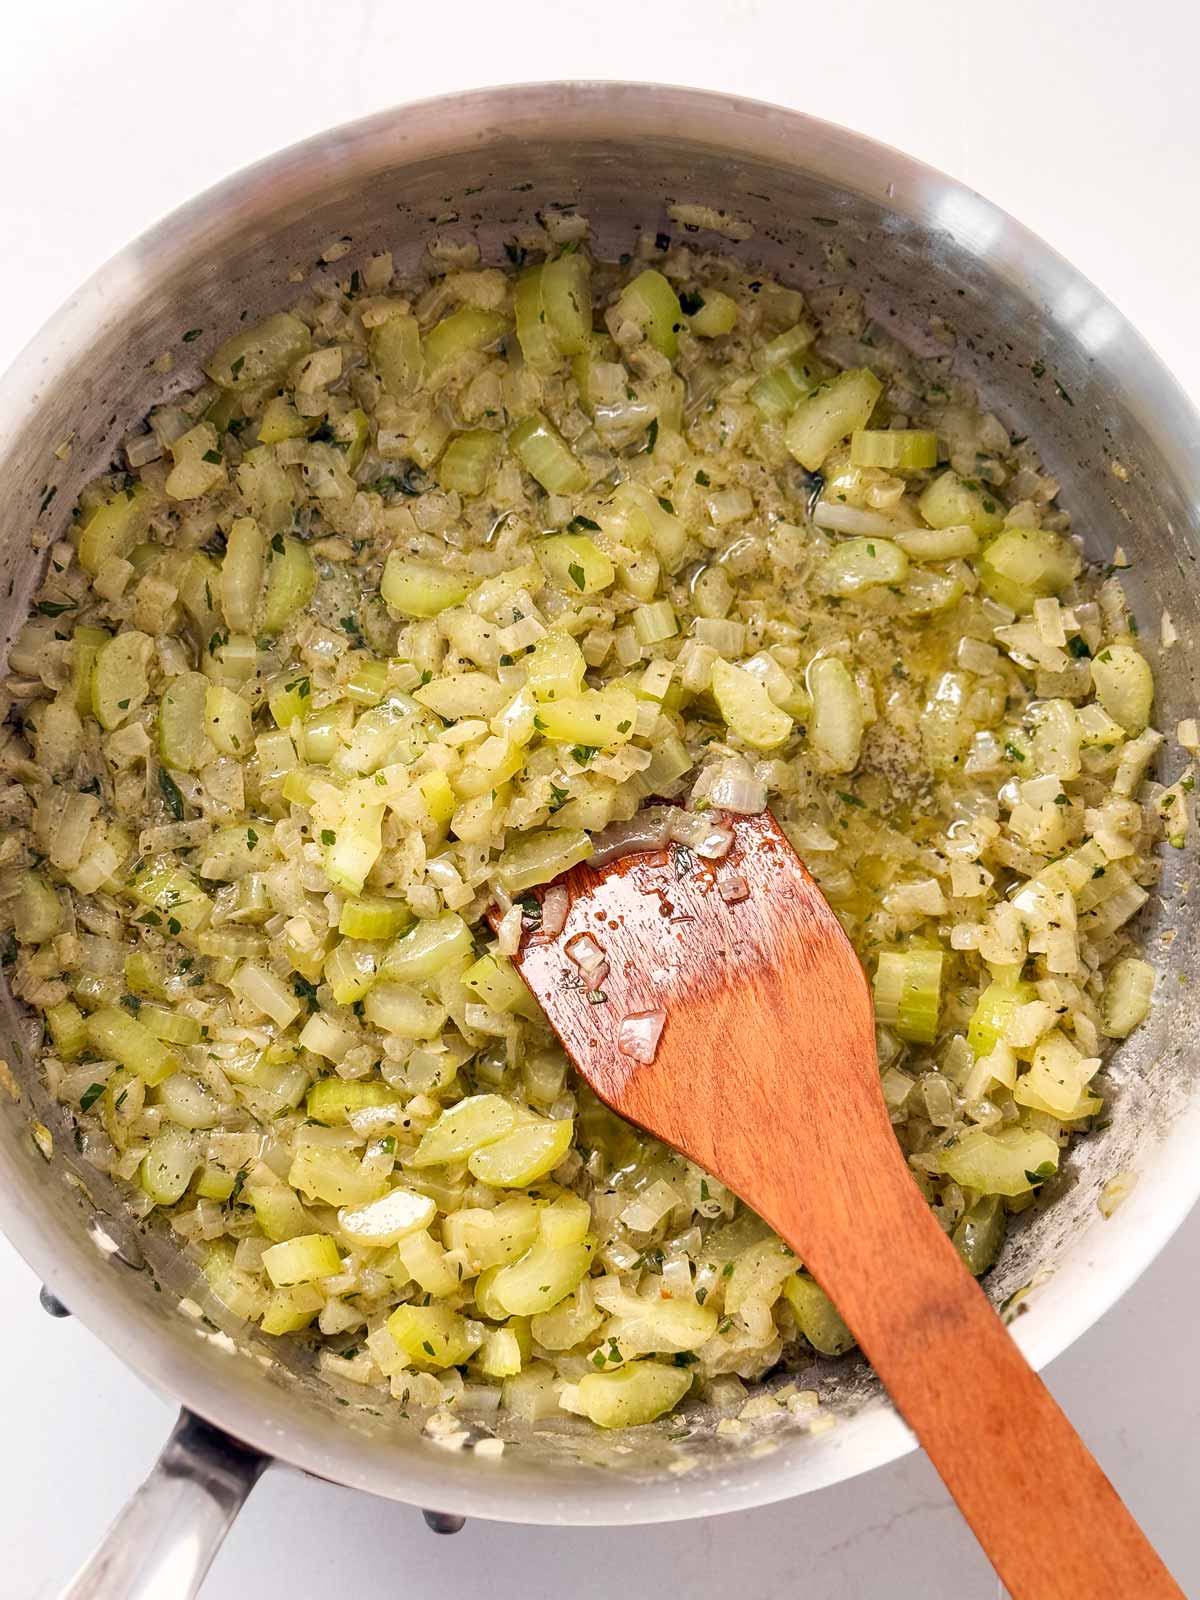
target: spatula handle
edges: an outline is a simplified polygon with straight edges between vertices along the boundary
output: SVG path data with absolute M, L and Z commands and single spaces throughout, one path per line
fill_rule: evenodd
M 1183 1594 L 1080 1438 L 1025 1359 L 926 1204 L 900 1156 L 887 1174 L 876 1169 L 858 1180 L 843 1217 L 807 1215 L 781 1230 L 838 1307 L 903 1416 L 911 1426 L 1015 1600 L 1183 1600 Z

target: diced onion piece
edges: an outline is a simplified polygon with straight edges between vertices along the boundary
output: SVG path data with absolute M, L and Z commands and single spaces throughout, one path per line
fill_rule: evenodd
M 618 1030 L 618 1049 L 620 1053 L 645 1064 L 651 1063 L 655 1057 L 660 1037 L 667 1019 L 666 1009 L 656 1008 L 648 1011 L 627 1014 L 621 1021 Z
M 557 936 L 565 924 L 570 904 L 570 899 L 567 890 L 559 886 L 551 886 L 542 897 L 540 932 L 549 937 Z
M 726 903 L 733 904 L 741 902 L 749 896 L 749 885 L 742 875 L 732 874 L 721 880 L 719 887 L 719 892 L 722 898 Z

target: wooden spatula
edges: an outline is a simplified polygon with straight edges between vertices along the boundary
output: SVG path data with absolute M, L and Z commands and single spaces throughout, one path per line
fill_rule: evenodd
M 528 930 L 515 961 L 578 1069 L 605 1103 L 720 1178 L 776 1230 L 830 1296 L 939 1472 L 1014 1600 L 1178 1600 L 1182 1593 L 1057 1405 L 1022 1356 L 927 1206 L 897 1144 L 880 1091 L 871 994 L 862 967 L 832 911 L 770 813 L 722 818 L 735 835 L 729 855 L 712 862 L 676 846 L 626 856 L 598 869 L 582 864 L 559 881 L 570 897 L 566 922 L 554 937 Z

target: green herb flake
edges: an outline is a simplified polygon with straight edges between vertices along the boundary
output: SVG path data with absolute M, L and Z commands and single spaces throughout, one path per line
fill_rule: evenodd
M 98 1082 L 92 1082 L 85 1090 L 80 1098 L 80 1111 L 88 1112 L 105 1090 L 105 1084 Z
M 585 587 L 585 575 L 583 567 L 577 563 L 571 563 L 568 567 L 568 574 L 578 589 L 582 592 Z
M 333 830 L 327 829 L 322 829 L 320 833 L 320 841 L 324 846 L 331 847 L 336 844 L 336 834 Z
M 182 793 L 174 779 L 165 770 L 160 768 L 158 780 L 161 794 L 168 808 L 176 821 L 184 821 L 185 805 Z

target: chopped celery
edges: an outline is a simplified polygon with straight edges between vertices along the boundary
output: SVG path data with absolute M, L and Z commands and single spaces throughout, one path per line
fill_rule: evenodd
M 1055 1140 L 1041 1130 L 1030 1130 L 1017 1126 L 992 1134 L 977 1128 L 969 1130 L 939 1152 L 940 1170 L 961 1186 L 982 1193 L 1014 1197 L 1029 1193 L 1041 1179 L 1057 1170 L 1060 1149 Z
M 535 1316 L 531 1323 L 531 1335 L 543 1349 L 554 1351 L 573 1349 L 594 1334 L 604 1319 L 604 1314 L 595 1305 L 588 1283 L 585 1279 L 572 1294 L 549 1311 Z
M 435 385 L 445 369 L 466 354 L 482 350 L 498 342 L 510 325 L 502 314 L 465 305 L 441 320 L 424 338 L 423 347 L 427 382 Z
M 256 1013 L 269 1017 L 281 1027 L 287 1027 L 299 1015 L 301 1007 L 292 990 L 276 974 L 263 964 L 248 960 L 243 962 L 228 981 L 229 989 Z
M 558 349 L 568 357 L 579 355 L 589 347 L 592 330 L 592 306 L 589 262 L 586 256 L 574 251 L 547 263 L 541 270 L 541 299 Z
M 341 1270 L 341 1262 L 334 1239 L 327 1234 L 312 1233 L 296 1236 L 273 1245 L 263 1252 L 262 1264 L 272 1284 L 278 1288 L 285 1288 L 335 1275 Z
M 615 579 L 615 569 L 612 563 L 587 535 L 566 533 L 547 537 L 539 541 L 536 547 L 538 558 L 550 579 L 568 593 L 592 594 L 608 588 Z
M 807 669 L 806 684 L 812 703 L 812 713 L 809 723 L 809 739 L 825 770 L 848 773 L 857 765 L 864 727 L 862 703 L 855 683 L 843 661 L 835 656 L 814 658 Z
M 663 642 L 679 633 L 679 623 L 670 600 L 660 600 L 649 604 L 640 606 L 633 612 L 633 624 L 639 641 L 647 646 Z
M 802 399 L 811 394 L 820 382 L 829 375 L 828 367 L 812 354 L 797 352 L 769 368 L 753 383 L 748 392 L 748 399 L 771 421 L 782 422 L 790 416 Z
M 536 1020 L 541 1016 L 540 1007 L 512 963 L 504 956 L 484 954 L 462 976 L 461 982 L 474 992 L 482 1003 L 499 1012 L 516 1012 Z
M 966 525 L 980 536 L 995 535 L 1003 526 L 1003 509 L 989 489 L 975 480 L 964 479 L 952 470 L 948 470 L 932 481 L 920 496 L 918 507 L 926 522 L 934 529 Z
M 738 308 L 735 300 L 720 290 L 706 289 L 703 293 L 699 307 L 687 314 L 687 321 L 691 331 L 699 337 L 714 338 L 723 336 L 732 332 L 738 320 Z
M 585 689 L 581 694 L 540 704 L 534 726 L 546 739 L 568 743 L 588 749 L 595 747 L 608 748 L 626 742 L 633 736 L 638 710 L 636 697 L 628 690 L 614 686 L 599 690 Z
M 1085 1058 L 1068 1037 L 1057 1028 L 1048 1033 L 1036 1044 L 1029 1069 L 1018 1078 L 1012 1094 L 1017 1103 L 1068 1121 L 1099 1109 L 1100 1100 L 1086 1095 L 1087 1086 L 1098 1065 L 1098 1060 Z M 1090 1103 L 1081 1108 L 1081 1098 Z
M 352 1111 L 400 1104 L 400 1094 L 381 1081 L 357 1079 L 347 1080 L 335 1076 L 321 1079 L 309 1089 L 306 1098 L 306 1109 L 308 1116 L 325 1125 L 345 1125 Z
M 882 392 L 882 385 L 870 369 L 849 369 L 838 374 L 800 402 L 793 411 L 787 425 L 786 440 L 789 451 L 808 471 L 816 471 L 841 439 L 865 426 Z
M 152 1086 L 160 1084 L 176 1070 L 178 1063 L 173 1052 L 130 1014 L 115 1007 L 102 1007 L 86 1019 L 87 1035 L 92 1047 L 100 1057 L 114 1060 Z
M 370 439 L 370 428 L 368 416 L 361 408 L 356 407 L 340 415 L 330 418 L 330 428 L 335 446 L 342 451 L 346 472 L 353 474 L 361 463 Z
M 937 461 L 937 436 L 935 432 L 911 429 L 864 429 L 857 429 L 851 436 L 850 459 L 853 466 L 888 470 L 912 470 L 935 467 Z
M 153 497 L 147 488 L 139 483 L 114 495 L 99 506 L 81 526 L 78 538 L 78 553 L 80 564 L 88 573 L 95 575 L 108 560 L 125 557 L 144 532 L 153 506 Z
M 473 1176 L 492 1187 L 508 1188 L 525 1187 L 551 1172 L 564 1158 L 573 1141 L 574 1125 L 570 1118 L 558 1121 L 540 1119 L 523 1123 L 470 1154 L 467 1165 Z
M 92 681 L 95 658 L 100 648 L 111 636 L 106 629 L 82 625 L 75 629 L 72 636 L 71 657 L 71 678 L 70 691 L 74 707 L 82 718 L 92 712 Z
M 648 341 L 669 360 L 674 360 L 678 352 L 678 334 L 687 324 L 676 293 L 662 273 L 650 267 L 640 273 L 624 290 L 618 303 L 623 314 L 642 328 Z
M 666 1299 L 654 1298 L 629 1305 L 613 1319 L 606 1331 L 606 1337 L 615 1340 L 624 1356 L 695 1350 L 715 1334 L 720 1320 L 715 1309 L 687 1296 Z
M 86 1021 L 81 1011 L 67 999 L 46 1007 L 44 1015 L 55 1053 L 63 1060 L 75 1059 L 88 1046 L 89 1038 Z
M 1133 644 L 1116 643 L 1105 647 L 1093 660 L 1091 665 L 1092 677 L 1098 699 L 1103 709 L 1119 723 L 1127 735 L 1135 736 L 1143 731 L 1150 722 L 1154 691 L 1153 675 L 1147 660 Z
M 387 1181 L 374 1171 L 366 1168 L 355 1153 L 349 1150 L 306 1144 L 297 1149 L 288 1173 L 287 1183 L 312 1199 L 337 1207 L 363 1205 L 381 1197 Z
M 885 538 L 871 536 L 848 538 L 840 541 L 820 565 L 819 571 L 822 583 L 828 592 L 843 598 L 849 598 L 868 588 L 881 585 L 894 586 L 901 584 L 908 575 L 909 560 L 899 545 Z
M 158 1086 L 154 1100 L 164 1119 L 174 1125 L 192 1130 L 211 1129 L 220 1119 L 220 1105 L 207 1086 L 190 1073 L 178 1071 L 173 1073 Z
M 718 658 L 713 664 L 712 675 L 713 694 L 722 717 L 730 729 L 747 743 L 759 749 L 773 749 L 786 742 L 792 731 L 793 718 L 773 703 L 765 685 L 751 673 Z
M 324 868 L 327 877 L 332 884 L 352 895 L 360 895 L 366 878 L 379 858 L 382 848 L 383 805 L 362 804 L 348 805 L 336 830 L 323 830 Z
M 445 491 L 469 495 L 480 495 L 486 489 L 492 469 L 500 453 L 501 439 L 496 433 L 483 429 L 475 429 L 454 435 L 445 450 L 437 467 L 438 482 Z
M 940 951 L 913 948 L 903 952 L 883 952 L 879 954 L 873 988 L 876 1014 L 881 1023 L 894 1028 L 901 1037 L 913 1042 L 932 1043 L 937 1036 L 944 954 Z
M 811 1277 L 804 1273 L 795 1273 L 784 1281 L 784 1293 L 793 1309 L 800 1332 L 818 1353 L 830 1356 L 842 1356 L 855 1345 L 854 1337 L 825 1293 Z
M 500 1378 L 511 1376 L 520 1372 L 523 1364 L 519 1338 L 515 1330 L 508 1328 L 498 1328 L 487 1332 L 477 1358 L 480 1371 L 487 1377 Z
M 406 311 L 394 313 L 372 331 L 369 343 L 371 358 L 389 395 L 398 400 L 406 399 L 414 392 L 420 381 L 423 365 L 419 328 L 415 317 Z
M 393 551 L 388 556 L 381 585 L 382 597 L 395 612 L 412 617 L 432 617 L 463 600 L 467 593 L 467 586 L 457 575 L 431 563 L 404 556 L 400 551 Z
M 482 1325 L 472 1322 L 444 1305 L 403 1305 L 390 1315 L 386 1324 L 390 1335 L 415 1365 L 440 1369 L 457 1366 L 467 1361 L 483 1342 L 484 1332 Z
M 201 1024 L 193 1017 L 171 1007 L 143 1001 L 137 1012 L 138 1019 L 159 1039 L 167 1043 L 190 1046 L 200 1041 L 202 1034 Z
M 482 1094 L 469 1097 L 443 1113 L 423 1136 L 410 1162 L 413 1167 L 423 1167 L 465 1160 L 472 1152 L 504 1135 L 515 1123 L 515 1113 L 511 1105 L 498 1095 Z
M 1106 981 L 1101 1002 L 1102 1032 L 1110 1038 L 1125 1038 L 1148 1016 L 1155 980 L 1154 969 L 1145 961 L 1132 957 L 1124 957 L 1114 964 Z
M 362 1206 L 344 1207 L 338 1212 L 338 1227 L 343 1236 L 357 1248 L 387 1248 L 410 1234 L 427 1228 L 437 1215 L 437 1206 L 432 1198 L 397 1185 L 376 1200 Z
M 203 730 L 216 750 L 241 760 L 248 759 L 253 752 L 254 739 L 251 708 L 245 698 L 235 691 L 221 685 L 210 684 L 205 695 Z
M 269 317 L 261 323 L 239 332 L 219 346 L 206 365 L 205 371 L 220 387 L 240 392 L 254 390 L 264 383 L 281 378 L 298 359 L 309 352 L 312 342 L 309 329 L 297 316 L 284 312 Z
M 981 993 L 969 1021 L 967 1039 L 976 1057 L 990 1054 L 1003 1039 L 1007 1026 L 1016 1007 L 1036 999 L 1036 991 L 1032 984 L 1024 983 L 1017 976 L 993 980 Z
M 194 1136 L 184 1129 L 168 1126 L 152 1140 L 139 1169 L 138 1177 L 142 1188 L 157 1205 L 172 1205 L 181 1198 L 200 1163 L 201 1158 Z
M 257 439 L 259 444 L 270 445 L 289 439 L 307 437 L 319 427 L 320 417 L 302 417 L 292 403 L 282 396 L 277 396 L 268 401 L 259 420 Z
M 40 873 L 24 870 L 16 880 L 16 892 L 10 903 L 15 937 L 22 944 L 41 944 L 60 931 L 63 921 L 63 907 L 53 888 Z
M 227 536 L 227 548 L 221 568 L 220 602 L 228 627 L 236 632 L 253 633 L 267 554 L 267 543 L 253 517 L 241 517 L 234 520 Z
M 578 1409 L 596 1425 L 607 1428 L 620 1428 L 643 1425 L 674 1409 L 690 1389 L 692 1380 L 686 1369 L 652 1360 L 630 1362 L 616 1371 L 587 1373 L 576 1386 Z
M 561 495 L 577 492 L 587 487 L 590 480 L 589 473 L 574 455 L 560 433 L 542 413 L 537 412 L 518 423 L 509 436 L 509 445 L 526 470 L 548 493 Z
M 456 912 L 447 911 L 430 918 L 419 920 L 395 942 L 382 961 L 382 972 L 389 979 L 400 982 L 419 983 L 435 978 L 443 971 L 462 967 L 472 950 L 472 937 L 469 927 Z
M 246 1199 L 253 1209 L 259 1226 L 266 1237 L 274 1241 L 283 1241 L 311 1231 L 313 1220 L 294 1191 L 281 1182 L 256 1184 L 248 1183 L 244 1190 Z
M 158 731 L 159 755 L 164 766 L 183 772 L 194 771 L 212 757 L 212 748 L 205 729 L 205 710 L 209 681 L 202 673 L 186 672 L 168 681 L 159 704 Z
M 969 1271 L 979 1277 L 991 1267 L 1005 1238 L 1007 1218 L 1003 1204 L 998 1196 L 988 1195 L 980 1198 L 964 1214 L 954 1229 L 952 1240 Z
M 146 634 L 137 630 L 129 630 L 117 634 L 101 645 L 96 652 L 92 676 L 92 708 L 97 720 L 106 731 L 117 728 L 140 708 L 149 693 L 148 670 L 154 647 L 153 640 Z
M 542 1238 L 552 1247 L 561 1248 L 584 1242 L 590 1230 L 593 1218 L 592 1208 L 586 1200 L 565 1189 L 548 1205 L 542 1208 L 538 1216 L 538 1230 Z
M 282 553 L 276 548 L 280 536 L 276 535 L 271 546 L 260 628 L 264 635 L 274 637 L 298 614 L 306 608 L 316 589 L 318 579 L 315 564 L 309 551 L 300 541 L 290 536 L 282 536 Z
M 307 1327 L 325 1302 L 320 1292 L 310 1285 L 300 1285 L 293 1288 L 279 1289 L 271 1296 L 261 1322 L 262 1331 L 275 1337 L 299 1331 Z
M 377 706 L 385 694 L 389 678 L 388 665 L 383 661 L 367 659 L 354 673 L 347 682 L 345 688 L 346 696 L 353 704 L 369 708 Z
M 529 833 L 505 849 L 499 860 L 498 877 L 509 895 L 519 895 L 528 889 L 550 881 L 592 854 L 593 847 L 587 833 L 582 830 L 549 828 L 537 832 Z
M 583 684 L 586 663 L 577 643 L 567 634 L 550 630 L 538 639 L 526 659 L 528 688 L 538 702 L 577 697 Z
M 1074 548 L 1059 535 L 1039 529 L 1013 528 L 1002 533 L 984 547 L 977 566 L 981 586 L 988 595 L 1020 614 L 1032 611 L 1035 599 L 1056 594 L 1068 585 L 1079 572 L 1081 560 Z M 978 532 L 987 533 L 995 528 L 976 527 L 967 516 L 959 516 L 954 521 L 968 523 Z M 930 514 L 922 502 L 922 514 L 930 521 Z M 951 524 L 933 523 L 937 527 Z
M 589 1238 L 577 1244 L 557 1249 L 539 1239 L 516 1261 L 497 1269 L 489 1287 L 492 1296 L 508 1315 L 530 1316 L 549 1311 L 576 1288 L 589 1271 L 595 1250 L 594 1241 Z
M 404 901 L 374 896 L 345 902 L 339 914 L 338 931 L 349 938 L 370 940 L 391 938 L 412 924 L 416 918 Z
M 139 870 L 130 881 L 128 890 L 141 905 L 158 914 L 158 925 L 173 936 L 181 931 L 193 932 L 208 921 L 213 904 L 184 867 L 175 865 L 171 857 L 162 857 Z
M 384 981 L 373 987 L 365 1002 L 366 1020 L 381 1033 L 398 1039 L 427 1040 L 437 1037 L 447 1019 L 447 1008 L 411 986 Z
M 528 269 L 519 276 L 514 288 L 514 308 L 517 337 L 525 363 L 533 372 L 544 375 L 551 373 L 559 366 L 562 354 L 547 316 L 543 290 L 543 266 L 536 266 Z

